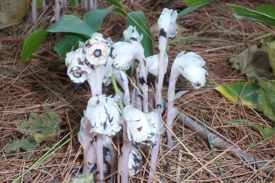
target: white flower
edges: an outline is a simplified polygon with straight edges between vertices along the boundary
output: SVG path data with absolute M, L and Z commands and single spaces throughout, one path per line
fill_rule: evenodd
M 159 59 L 159 56 L 160 55 L 156 54 L 145 58 L 146 64 L 146 66 L 148 70 L 148 72 L 152 74 L 156 77 L 158 76 Z M 166 53 L 164 58 L 165 60 L 163 64 L 164 64 L 168 63 L 168 57 Z
M 129 176 L 134 176 L 138 174 L 141 168 L 142 164 L 142 158 L 141 154 L 138 149 L 133 146 L 132 145 L 130 151 L 129 155 L 128 166 Z
M 124 119 L 127 124 L 127 131 L 128 139 L 131 141 L 138 143 L 149 145 L 153 145 L 156 143 L 157 137 L 157 133 L 161 133 L 158 130 L 158 126 L 160 122 L 159 119 L 156 123 L 155 114 L 151 113 L 144 113 L 138 109 L 130 105 L 129 105 L 124 108 L 124 109 L 122 113 Z
M 178 70 L 179 73 L 186 79 L 190 82 L 195 89 L 201 88 L 201 87 L 205 86 L 206 82 L 207 70 L 204 68 L 203 67 L 205 66 L 205 62 L 202 57 L 197 54 L 193 52 L 180 52 L 182 53 L 178 54 L 174 62 L 173 67 Z
M 83 47 L 83 52 L 85 55 L 88 62 L 88 64 L 95 66 L 102 65 L 106 64 L 110 51 L 111 41 L 107 39 L 104 39 L 102 34 L 98 33 L 94 33 L 90 39 L 86 41 Z
M 84 112 L 84 116 L 88 118 L 91 125 L 91 132 L 93 132 L 101 134 L 108 136 L 113 136 L 117 134 L 121 129 L 121 120 L 120 109 L 118 105 L 114 99 L 110 97 L 107 97 L 103 95 L 92 97 L 91 97 L 89 101 L 86 109 Z
M 85 57 L 82 52 L 82 48 L 77 49 L 66 54 L 65 63 L 67 67 L 67 74 L 71 80 L 75 83 L 82 83 L 86 81 L 90 72 L 92 71 L 85 63 Z
M 177 26 L 176 21 L 178 15 L 176 10 L 175 10 L 164 8 L 158 20 L 158 25 L 160 33 L 160 37 L 161 36 L 168 38 L 174 38 L 176 35 L 176 30 Z
M 134 41 L 132 42 L 118 42 L 113 45 L 113 49 L 111 53 L 112 62 L 112 66 L 117 69 L 122 70 L 128 70 L 133 64 L 135 59 L 140 60 L 144 58 L 144 50 L 140 42 Z
M 123 36 L 125 41 L 136 41 L 141 42 L 143 38 L 143 35 L 140 35 L 137 30 L 136 27 L 130 25 L 125 31 L 124 29 Z

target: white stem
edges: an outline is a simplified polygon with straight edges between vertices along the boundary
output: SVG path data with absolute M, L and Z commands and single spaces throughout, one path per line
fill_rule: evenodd
M 155 175 L 156 174 L 156 170 L 158 157 L 160 146 L 160 136 L 158 133 L 157 138 L 157 140 L 155 145 L 152 148 L 150 163 L 150 170 L 149 174 L 148 183 L 152 183 Z
M 124 103 L 125 105 L 129 105 L 130 103 L 130 98 L 129 83 L 127 75 L 124 71 L 117 71 L 119 72 L 115 72 L 115 75 L 116 79 L 121 87 L 123 88 L 124 94 Z
M 100 135 L 97 135 L 96 143 L 96 147 L 97 161 L 97 167 L 99 174 L 99 178 L 98 182 L 102 183 L 103 181 L 104 183 L 104 167 L 103 146 L 103 136 L 99 134 Z
M 141 81 L 142 79 L 144 83 L 140 83 L 142 89 L 143 99 L 143 112 L 148 112 L 149 109 L 148 108 L 149 104 L 148 106 L 148 89 L 147 78 L 148 72 L 145 66 L 145 62 L 143 58 L 139 58 L 141 59 L 138 59 L 140 64 L 139 63 L 140 72 L 138 78 L 139 76 L 139 83 L 141 78 Z
M 33 24 L 36 23 L 37 19 L 37 4 L 36 0 L 32 0 L 32 6 L 31 4 L 32 10 L 32 22 Z
M 119 165 L 119 169 L 121 176 L 121 182 L 124 183 L 128 183 L 128 175 L 129 177 L 128 165 L 130 150 L 131 145 L 129 141 L 128 142 L 127 133 L 127 126 L 125 122 L 124 121 L 123 128 L 123 144 L 121 152 L 122 152 L 122 155 L 120 159 Z
M 91 172 L 91 168 L 94 168 L 90 166 L 93 165 L 96 163 L 97 156 L 96 155 L 96 149 L 95 145 L 97 144 L 93 143 L 94 144 L 89 143 L 88 147 L 84 148 L 84 160 L 83 173 L 86 174 L 90 174 Z
M 168 96 L 167 113 L 167 122 L 168 132 L 167 130 L 168 144 L 170 148 L 173 144 L 172 136 L 171 133 L 173 125 L 173 122 L 175 118 L 174 111 L 173 111 L 175 95 L 175 90 L 177 79 L 179 75 L 178 71 L 177 73 L 177 68 L 175 68 L 175 65 L 172 65 L 169 81 L 168 92 Z
M 159 39 L 159 51 L 160 51 L 159 55 L 158 72 L 158 80 L 156 88 L 156 106 L 162 106 L 162 92 L 164 77 L 167 70 L 167 67 L 168 63 L 166 63 L 165 56 L 167 54 L 166 51 L 168 42 L 167 39 L 162 36 L 160 36 Z M 160 109 L 159 109 L 160 111 L 162 110 Z
M 98 66 L 100 67 L 95 67 L 95 69 L 90 75 L 88 78 L 88 82 L 90 86 L 92 94 L 92 96 L 95 96 L 102 95 L 102 87 L 104 75 L 105 71 L 104 72 L 105 67 L 103 66 Z M 104 182 L 104 168 L 103 149 L 103 142 L 104 140 L 102 135 L 98 134 L 97 137 L 96 145 L 97 163 L 97 169 L 99 173 L 99 182 Z
M 97 8 L 97 0 L 88 0 L 89 8 L 89 10 L 92 10 Z
M 63 6 L 63 9 L 67 9 L 68 5 L 68 4 L 67 0 L 63 0 L 63 4 L 62 2 Z
M 161 111 L 162 113 L 162 92 L 164 77 L 167 70 L 168 61 L 166 61 L 165 57 L 167 53 L 166 52 L 168 41 L 166 37 L 160 36 L 159 39 L 159 49 L 160 53 L 159 54 L 158 73 L 158 79 L 156 89 L 156 104 L 159 116 L 160 121 L 162 118 Z M 153 146 L 151 154 L 150 167 L 150 171 L 149 176 L 148 183 L 152 183 L 155 175 L 157 163 L 158 156 L 160 145 L 160 136 L 158 133 L 157 136 L 156 144 Z M 160 127 L 158 127 L 158 132 L 160 131 Z
M 55 0 L 55 21 L 58 21 L 60 18 L 61 10 L 60 1 L 59 0 Z

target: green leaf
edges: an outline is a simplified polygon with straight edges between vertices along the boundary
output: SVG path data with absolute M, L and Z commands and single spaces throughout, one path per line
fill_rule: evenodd
M 94 183 L 94 175 L 92 174 L 88 174 L 90 175 L 82 175 L 78 177 L 73 178 L 71 182 L 72 183 Z
M 34 149 L 36 146 L 37 145 L 33 140 L 26 138 L 27 139 L 22 139 L 16 140 L 6 145 L 5 150 L 8 153 L 13 152 L 17 152 L 21 150 L 25 151 L 29 151 Z
M 90 37 L 93 32 L 95 32 L 95 30 L 91 28 L 88 24 L 76 16 L 72 15 L 64 15 L 59 21 L 49 26 L 50 27 L 46 30 L 49 32 L 55 33 L 59 32 L 63 32 L 79 34 L 89 37 Z
M 145 56 L 149 56 L 152 55 L 153 51 L 153 42 L 152 44 L 153 39 L 147 22 L 144 13 L 141 11 L 133 11 L 128 14 L 128 25 L 131 25 L 136 27 L 138 32 L 143 35 L 142 45 L 143 45 L 145 53 Z
M 54 112 L 47 112 L 40 115 L 39 115 L 35 113 L 31 113 L 28 119 L 24 121 L 18 126 L 19 130 L 28 135 L 32 136 L 39 145 L 42 142 L 55 140 L 60 130 L 59 125 L 61 120 L 58 114 Z
M 272 137 L 275 133 L 275 128 L 265 127 L 261 125 L 253 125 L 252 127 L 258 131 L 259 131 L 259 132 L 264 139 L 267 139 Z
M 230 101 L 235 104 L 240 103 L 244 105 L 252 108 L 256 108 L 257 106 L 257 95 L 258 87 L 257 85 L 253 83 L 243 82 L 237 82 L 235 83 L 218 85 L 215 89 L 219 92 Z
M 67 34 L 69 35 L 65 35 L 63 39 L 55 44 L 54 48 L 53 48 L 54 50 L 59 56 L 64 58 L 65 57 L 67 52 L 71 51 L 74 47 L 78 46 L 80 41 L 85 41 L 85 38 L 84 38 L 79 35 L 75 34 Z
M 102 25 L 104 19 L 107 15 L 111 13 L 112 9 L 111 8 L 107 8 L 105 9 L 98 9 L 92 10 L 84 14 L 83 20 L 95 31 L 97 31 L 99 30 L 101 25 Z
M 40 46 L 47 38 L 47 31 L 46 31 L 43 29 L 39 29 L 29 34 L 24 40 L 22 49 L 20 55 L 21 60 L 26 63 L 28 61 L 31 59 L 33 53 L 38 50 Z
M 273 12 L 270 12 L 274 7 L 260 6 L 257 11 L 240 5 L 234 4 L 228 4 L 228 5 L 232 10 L 236 17 L 245 17 L 252 20 L 269 25 L 275 26 L 275 17 Z
M 107 0 L 107 2 L 113 6 L 113 10 L 121 16 L 126 17 L 127 15 L 127 11 L 125 9 L 121 0 Z
M 179 16 L 184 16 L 190 13 L 191 13 L 196 10 L 202 7 L 207 5 L 213 1 L 214 0 L 185 0 L 184 2 L 189 6 L 183 10 L 179 13 Z
M 269 4 L 263 4 L 259 5 L 257 8 L 256 6 L 256 10 L 270 16 L 271 17 L 275 18 L 275 5 Z
M 271 65 L 274 76 L 275 74 L 275 41 L 270 41 L 272 42 L 268 42 L 266 45 L 266 51 L 268 55 L 269 59 L 270 67 Z
M 275 128 L 273 128 L 262 126 L 264 125 L 250 123 L 249 121 L 241 119 L 237 119 L 235 120 L 227 121 L 226 123 L 238 126 L 247 126 L 252 128 L 258 131 L 264 139 L 267 139 L 271 137 L 275 134 Z
M 258 100 L 259 110 L 261 111 L 269 118 L 274 122 L 275 122 L 275 80 L 259 80 L 260 90 L 259 89 Z
M 78 4 L 77 1 L 79 0 L 68 0 L 68 5 L 72 7 L 74 7 Z

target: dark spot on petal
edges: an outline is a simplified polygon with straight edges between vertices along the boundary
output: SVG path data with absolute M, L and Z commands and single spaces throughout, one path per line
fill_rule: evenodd
M 91 45 L 90 42 L 87 42 L 85 45 L 85 47 L 89 48 L 93 45 Z
M 130 40 L 135 41 L 137 41 L 137 38 L 131 37 Z
M 99 57 L 102 56 L 102 50 L 100 49 L 95 49 L 95 52 L 94 50 L 93 54 L 95 57 Z
M 139 82 L 142 84 L 140 85 L 144 85 L 146 83 L 144 77 L 140 77 L 139 80 Z
M 165 30 L 163 28 L 161 29 L 160 30 L 159 36 L 162 37 L 160 36 L 167 38 L 167 34 Z
M 142 127 L 140 127 L 136 129 L 140 132 L 141 130 L 142 132 Z

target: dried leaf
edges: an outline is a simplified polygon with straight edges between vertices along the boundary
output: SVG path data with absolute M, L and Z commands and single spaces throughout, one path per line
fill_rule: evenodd
M 28 135 L 32 136 L 39 145 L 42 142 L 46 142 L 50 141 L 55 140 L 57 136 L 59 133 L 60 127 L 59 129 L 60 118 L 58 114 L 54 112 L 47 112 L 40 115 L 39 115 L 35 113 L 31 113 L 28 120 L 24 121 L 18 126 L 19 130 Z
M 264 48 L 259 48 L 255 45 L 246 49 L 238 55 L 234 57 L 233 57 L 229 60 L 232 64 L 235 69 L 240 70 L 241 73 L 246 75 L 248 78 L 252 80 L 257 79 L 269 79 L 273 77 L 272 69 L 270 63 L 269 57 L 267 52 L 266 52 Z
M 21 150 L 25 151 L 29 151 L 34 149 L 35 148 L 37 144 L 32 140 L 28 138 L 24 139 L 19 139 L 12 142 L 6 145 L 5 151 L 8 153 L 13 152 L 17 152 Z

